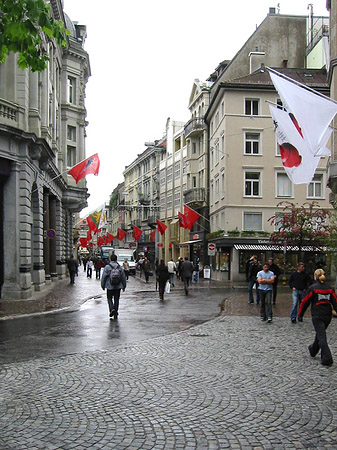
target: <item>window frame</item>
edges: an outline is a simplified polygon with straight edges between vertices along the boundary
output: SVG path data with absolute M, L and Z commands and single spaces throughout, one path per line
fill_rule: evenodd
M 243 184 L 243 197 L 250 198 L 261 198 L 262 196 L 262 172 L 263 171 L 252 168 L 253 169 L 245 169 L 244 171 Z M 258 194 L 256 195 L 247 194 L 246 191 L 246 182 L 250 180 L 246 178 L 246 177 L 248 173 L 254 174 L 258 174 L 259 175 L 258 182 Z M 252 183 L 254 183 L 255 178 L 251 178 Z M 254 192 L 254 188 L 250 190 Z
M 255 156 L 262 155 L 261 147 L 261 132 L 255 131 L 245 131 L 244 134 L 244 154 L 250 156 Z M 248 135 L 253 136 L 258 136 L 258 139 L 248 138 Z M 254 152 L 254 143 L 257 143 L 257 152 Z M 247 150 L 247 144 L 250 144 L 251 150 L 249 153 Z
M 243 211 L 242 222 L 242 230 L 245 231 L 263 231 L 263 212 L 247 211 Z M 259 216 L 261 220 L 260 219 L 261 228 L 247 228 L 246 226 L 246 222 L 245 218 L 247 215 L 251 215 Z
M 324 193 L 324 174 L 322 173 L 315 173 L 313 178 L 311 182 L 307 185 L 307 198 L 310 199 L 323 199 L 325 198 Z M 316 192 L 316 186 L 317 186 L 320 185 L 321 194 L 320 196 L 316 195 L 315 190 Z M 313 195 L 309 195 L 309 190 L 311 185 L 313 185 Z M 320 181 L 315 181 L 315 177 L 319 177 L 320 179 Z
M 259 116 L 260 114 L 260 99 L 258 98 L 254 98 L 248 97 L 244 99 L 244 112 L 245 116 Z M 255 114 L 254 112 L 254 105 L 256 102 L 256 108 L 257 110 Z M 247 108 L 248 104 L 249 101 L 250 106 L 251 107 Z M 249 112 L 248 110 L 249 108 Z
M 294 185 L 291 181 L 288 176 L 285 172 L 276 172 L 275 177 L 275 197 L 278 198 L 293 198 L 294 196 Z M 290 186 L 290 191 L 291 191 L 289 195 L 281 195 L 279 192 L 279 184 L 278 180 L 280 176 L 285 177 L 289 180 Z

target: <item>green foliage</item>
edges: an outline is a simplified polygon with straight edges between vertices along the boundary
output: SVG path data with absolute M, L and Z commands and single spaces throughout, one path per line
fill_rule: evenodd
M 211 239 L 216 238 L 222 236 L 223 236 L 224 232 L 224 230 L 220 230 L 210 233 L 209 232 L 206 236 L 207 239 Z
M 0 63 L 3 63 L 10 52 L 18 53 L 18 65 L 22 70 L 29 67 L 33 71 L 43 71 L 46 67 L 46 62 L 49 58 L 43 46 L 43 35 L 50 40 L 55 39 L 57 43 L 62 46 L 66 45 L 65 37 L 69 32 L 65 30 L 61 21 L 54 20 L 50 15 L 50 6 L 43 0 L 0 0 Z
M 314 201 L 310 203 L 305 203 L 301 206 L 290 202 L 280 202 L 277 206 L 282 208 L 282 216 L 274 215 L 267 220 L 272 224 L 278 226 L 278 231 L 273 232 L 270 237 L 270 241 L 274 244 L 282 246 L 298 246 L 300 253 L 304 245 L 309 245 L 320 250 L 327 245 L 334 230 L 330 220 L 331 216 L 330 210 L 319 208 L 319 204 Z

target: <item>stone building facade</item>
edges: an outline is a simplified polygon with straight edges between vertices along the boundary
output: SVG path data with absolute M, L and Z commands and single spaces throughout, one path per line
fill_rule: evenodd
M 44 42 L 50 58 L 47 67 L 42 73 L 18 69 L 16 54 L 10 54 L 5 62 L 0 65 L 0 289 L 2 302 L 18 299 L 30 299 L 35 292 L 43 290 L 47 284 L 64 277 L 66 273 L 66 260 L 73 251 L 73 229 L 76 214 L 87 205 L 87 191 L 85 179 L 76 184 L 67 173 L 68 169 L 85 158 L 85 130 L 86 124 L 85 87 L 90 75 L 89 57 L 84 48 L 86 30 L 84 26 L 75 25 L 64 12 L 62 0 L 50 0 L 52 16 L 63 22 L 70 32 L 65 49 L 58 46 L 53 42 Z

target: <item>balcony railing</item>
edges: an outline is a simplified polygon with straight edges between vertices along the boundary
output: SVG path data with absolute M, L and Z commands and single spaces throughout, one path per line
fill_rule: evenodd
M 156 221 L 156 216 L 149 216 L 147 220 L 148 226 L 152 227 L 150 228 L 155 228 L 157 224 Z
M 195 188 L 184 191 L 183 196 L 184 194 L 184 202 L 185 204 L 194 203 L 201 204 L 205 202 L 205 189 L 203 188 Z
M 192 119 L 188 122 L 187 123 L 184 128 L 184 133 L 185 137 L 187 137 L 194 133 L 196 134 L 200 134 L 206 127 L 206 125 L 203 117 L 198 117 L 200 118 L 194 118 Z

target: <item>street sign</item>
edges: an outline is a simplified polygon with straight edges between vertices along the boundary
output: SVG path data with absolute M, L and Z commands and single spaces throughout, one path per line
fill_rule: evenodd
M 216 245 L 213 243 L 209 243 L 208 246 L 208 256 L 215 256 L 216 250 Z
M 56 235 L 55 230 L 51 229 L 50 228 L 47 232 L 47 234 L 48 238 L 52 239 L 55 238 Z

